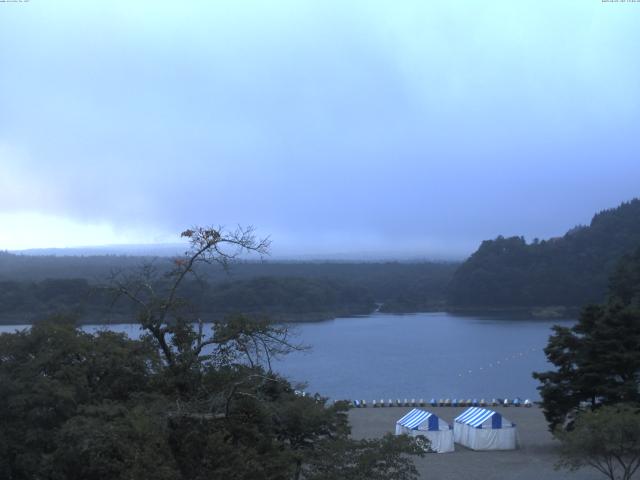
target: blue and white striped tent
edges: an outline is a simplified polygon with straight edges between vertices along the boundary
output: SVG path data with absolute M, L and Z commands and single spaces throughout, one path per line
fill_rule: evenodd
M 490 419 L 491 419 L 491 428 L 501 428 L 502 424 L 502 417 L 500 413 L 488 409 L 477 407 L 471 407 L 453 420 L 456 422 L 465 424 L 475 428 L 481 428 L 484 423 Z
M 460 415 L 454 419 L 454 438 L 455 442 L 475 450 L 508 450 L 517 448 L 517 433 L 515 424 L 507 420 L 499 413 L 492 410 L 479 407 L 473 407 L 467 409 Z
M 414 408 L 396 422 L 396 435 L 406 434 L 412 436 L 423 436 L 430 440 L 431 444 L 431 449 L 439 453 L 450 452 L 454 450 L 453 431 L 450 425 L 431 412 Z

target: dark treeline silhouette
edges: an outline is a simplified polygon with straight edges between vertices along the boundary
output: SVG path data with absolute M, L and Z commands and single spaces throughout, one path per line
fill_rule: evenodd
M 640 245 L 640 200 L 635 199 L 616 208 L 603 211 L 594 216 L 589 226 L 579 226 L 569 231 L 562 237 L 527 243 L 523 237 L 498 238 L 494 240 L 484 241 L 476 252 L 457 270 L 449 287 L 448 295 L 449 305 L 457 307 L 532 307 L 559 306 L 578 307 L 586 304 L 603 302 L 606 295 L 608 279 L 620 258 Z
M 584 466 L 594 468 L 612 480 L 637 478 L 633 475 L 640 467 L 640 247 L 634 253 L 622 257 L 609 282 L 608 300 L 603 304 L 584 306 L 577 322 L 570 327 L 556 325 L 544 350 L 551 369 L 546 371 L 533 373 L 533 377 L 540 381 L 539 389 L 545 416 L 550 430 L 561 443 L 559 467 L 575 470 Z
M 534 377 L 541 381 L 540 389 L 546 417 L 552 430 L 569 423 L 575 414 L 586 409 L 596 409 L 605 404 L 632 403 L 640 406 L 640 247 L 631 254 L 622 257 L 609 280 L 608 298 L 606 303 L 585 306 L 577 323 L 571 327 L 556 326 L 545 350 L 548 360 L 555 368 L 549 371 L 534 373 Z
M 374 263 L 318 262 L 237 262 L 226 273 L 215 266 L 204 268 L 199 280 L 182 285 L 181 294 L 206 320 L 240 312 L 267 315 L 275 320 L 305 321 L 371 313 L 382 303 L 381 310 L 389 312 L 412 312 L 444 308 L 445 290 L 458 264 L 424 262 L 408 263 L 396 262 Z M 0 252 L 0 323 L 31 323 L 54 313 L 64 312 L 76 314 L 84 322 L 128 321 L 131 315 L 130 306 L 122 302 L 115 302 L 107 287 L 113 272 L 133 270 L 145 264 L 151 264 L 162 273 L 172 265 L 165 260 L 148 257 L 114 256 L 27 256 Z
M 602 302 L 606 297 L 607 280 L 620 258 L 640 246 L 640 200 L 636 199 L 596 214 L 589 225 L 574 228 L 561 237 L 527 243 L 523 237 L 501 237 L 483 242 L 477 251 L 464 263 L 430 262 L 235 262 L 227 272 L 210 265 L 202 270 L 199 282 L 184 283 L 182 294 L 205 318 L 213 319 L 239 312 L 267 315 L 276 320 L 303 321 L 371 313 L 377 308 L 384 312 L 399 313 L 440 310 L 536 309 L 560 306 L 577 310 L 582 305 Z M 161 273 L 166 273 L 172 264 L 161 258 L 107 255 L 97 256 L 28 256 L 0 252 L 0 323 L 30 323 L 53 313 L 70 312 L 78 315 L 85 322 L 125 321 L 131 313 L 124 304 L 113 304 L 108 291 L 98 287 L 107 284 L 113 272 L 128 271 L 149 263 Z

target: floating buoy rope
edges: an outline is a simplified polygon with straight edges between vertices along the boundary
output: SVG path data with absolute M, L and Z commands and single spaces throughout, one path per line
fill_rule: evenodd
M 523 358 L 535 352 L 540 350 L 536 348 L 531 348 L 524 351 L 516 352 L 506 356 L 501 360 L 496 360 L 485 365 L 481 365 L 476 369 L 476 373 L 479 371 L 487 372 L 490 369 L 496 368 L 499 366 L 503 366 L 508 363 L 512 360 Z M 474 369 L 467 369 L 458 373 L 456 377 L 462 377 L 474 374 Z

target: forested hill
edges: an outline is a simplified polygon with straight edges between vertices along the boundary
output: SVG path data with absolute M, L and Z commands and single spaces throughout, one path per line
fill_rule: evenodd
M 307 321 L 370 313 L 381 303 L 383 312 L 413 312 L 445 308 L 446 287 L 459 264 L 430 262 L 382 262 L 358 263 L 336 262 L 241 262 L 231 265 L 228 273 L 217 267 L 205 268 L 200 275 L 201 283 L 186 283 L 180 295 L 206 318 L 212 319 L 239 312 L 266 315 L 275 320 Z M 112 256 L 26 256 L 0 252 L 0 323 L 30 323 L 58 312 L 76 313 L 82 322 L 128 321 L 135 317 L 125 302 L 113 304 L 111 295 L 102 286 L 108 285 L 111 272 L 135 272 L 140 265 L 152 262 L 160 274 L 174 264 L 167 258 Z
M 521 237 L 499 238 L 482 242 L 479 248 L 455 273 L 449 286 L 448 300 L 451 307 L 478 308 L 566 306 L 575 307 L 603 301 L 606 295 L 608 279 L 621 257 L 640 246 L 640 199 L 635 199 L 616 208 L 603 211 L 594 216 L 589 226 L 579 226 L 569 231 L 562 237 L 528 243 Z

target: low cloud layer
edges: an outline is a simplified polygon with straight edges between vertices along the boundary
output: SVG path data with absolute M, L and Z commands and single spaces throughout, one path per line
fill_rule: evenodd
M 178 2 L 111 2 L 60 2 L 3 5 L 0 14 L 0 215 L 6 220 L 0 248 L 71 245 L 128 241 L 170 241 L 181 228 L 194 224 L 252 224 L 271 236 L 280 252 L 377 252 L 428 256 L 464 255 L 481 240 L 501 234 L 523 234 L 529 238 L 555 236 L 577 223 L 588 222 L 594 212 L 638 195 L 639 153 L 640 64 L 635 60 L 640 43 L 636 30 L 640 8 L 615 4 L 488 2 L 476 5 L 417 2 L 381 6 L 382 2 Z M 10 219 L 46 217 L 51 235 L 16 234 Z

